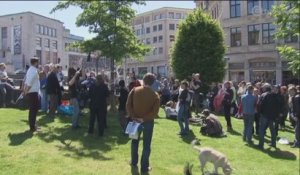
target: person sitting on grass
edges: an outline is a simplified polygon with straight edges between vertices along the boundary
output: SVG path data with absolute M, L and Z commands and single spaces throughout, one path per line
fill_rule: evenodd
M 224 135 L 223 133 L 222 126 L 218 118 L 218 117 L 213 114 L 210 114 L 210 111 L 208 109 L 204 109 L 202 112 L 205 118 L 204 121 L 204 126 L 201 127 L 200 131 L 203 135 L 207 135 L 213 137 L 220 137 Z

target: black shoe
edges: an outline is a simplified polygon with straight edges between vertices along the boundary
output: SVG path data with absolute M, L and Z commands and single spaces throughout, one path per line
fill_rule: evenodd
M 300 145 L 293 144 L 291 147 L 292 148 L 300 148 Z
M 141 173 L 147 173 L 152 170 L 152 167 L 149 166 L 147 169 L 148 170 L 141 170 Z
M 276 145 L 272 144 L 267 144 L 271 147 L 276 148 Z
M 128 162 L 131 167 L 137 168 L 138 167 L 137 164 L 132 164 L 132 161 L 130 161 Z

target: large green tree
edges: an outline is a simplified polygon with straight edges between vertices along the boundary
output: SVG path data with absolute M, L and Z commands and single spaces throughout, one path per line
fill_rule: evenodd
M 131 0 L 131 1 L 116 0 L 112 1 L 96 1 L 88 0 L 82 1 L 76 0 L 60 1 L 57 6 L 52 9 L 51 13 L 60 10 L 66 9 L 70 6 L 80 7 L 83 11 L 77 16 L 76 21 L 76 26 L 81 26 L 88 27 L 89 32 L 97 34 L 94 38 L 85 41 L 81 43 L 76 43 L 86 52 L 101 51 L 101 55 L 111 59 L 111 73 L 113 74 L 115 62 L 120 62 L 124 58 L 129 56 L 138 59 L 142 59 L 143 57 L 150 49 L 143 44 L 138 42 L 137 38 L 132 27 L 132 21 L 135 16 L 135 11 L 131 8 L 133 4 L 145 4 L 144 1 Z M 113 83 L 113 75 L 111 79 Z
M 300 22 L 299 15 L 300 2 L 299 0 L 296 0 L 292 1 L 285 1 L 282 3 L 278 5 L 273 8 L 271 14 L 275 19 L 275 23 L 277 27 L 276 36 L 275 34 L 276 39 L 280 40 L 284 40 L 288 37 L 299 37 L 300 27 L 299 20 Z M 298 42 L 298 48 L 296 48 L 290 45 L 284 44 L 279 45 L 277 48 L 282 57 L 286 59 L 288 61 L 289 69 L 290 70 L 292 71 L 294 75 L 298 74 L 299 76 L 300 72 L 300 61 L 299 44 L 299 40 Z
M 210 84 L 212 82 L 218 82 L 222 80 L 224 76 L 225 70 L 225 62 L 224 60 L 225 48 L 223 32 L 220 24 L 209 15 L 204 12 L 200 9 L 196 9 L 194 12 L 188 15 L 185 21 L 182 21 L 179 26 L 177 34 L 176 41 L 171 50 L 171 62 L 172 68 L 175 74 L 176 78 L 185 79 L 193 73 L 200 73 L 202 81 L 206 84 Z

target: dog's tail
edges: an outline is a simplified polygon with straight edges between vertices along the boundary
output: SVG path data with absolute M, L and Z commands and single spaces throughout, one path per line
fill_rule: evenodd
M 200 152 L 201 152 L 202 149 L 199 147 L 195 145 L 194 144 L 193 149 L 194 149 Z

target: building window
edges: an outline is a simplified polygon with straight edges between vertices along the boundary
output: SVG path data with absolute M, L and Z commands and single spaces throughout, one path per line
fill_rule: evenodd
M 47 35 L 47 31 L 48 33 L 47 28 L 47 27 L 44 26 L 43 29 L 43 34 L 46 35 Z
M 158 52 L 158 54 L 163 54 L 163 48 L 161 47 L 159 47 Z
M 266 24 L 262 24 L 262 40 L 263 44 L 267 44 L 274 43 L 274 42 L 275 26 L 271 23 L 264 23 Z
M 53 39 L 52 44 L 53 49 L 57 49 L 57 42 L 58 41 L 54 40 Z
M 173 35 L 171 35 L 169 36 L 170 42 L 174 42 L 175 40 L 175 36 Z
M 36 50 L 36 57 L 39 58 L 40 62 L 40 64 L 42 64 L 41 60 L 42 62 L 42 54 L 41 50 Z
M 147 26 L 146 31 L 147 34 L 150 33 L 150 27 L 148 27 Z
M 39 25 L 36 25 L 35 32 L 39 34 Z
M 239 27 L 234 27 L 236 28 L 232 28 L 230 29 L 231 43 L 231 47 L 240 46 L 241 46 L 241 28 Z
M 50 47 L 50 39 L 45 39 L 45 47 L 48 48 Z
M 175 18 L 176 19 L 181 19 L 181 13 L 176 13 Z
M 157 26 L 155 26 L 157 25 L 153 26 L 153 32 L 156 32 L 157 30 Z
M 47 64 L 51 62 L 50 57 L 50 51 L 45 51 L 45 56 L 46 62 Z
M 230 16 L 231 18 L 240 17 L 241 15 L 241 7 L 240 0 L 230 0 Z
M 137 29 L 136 31 L 136 35 L 139 36 L 140 34 L 140 29 Z
M 2 51 L 2 58 L 5 58 L 6 56 L 6 52 L 4 51 Z
M 297 43 L 298 41 L 298 36 L 296 35 L 288 34 L 285 38 L 285 43 Z
M 169 17 L 169 18 L 174 19 L 174 12 L 170 12 L 168 13 Z
M 55 29 L 53 29 L 53 36 L 56 37 L 57 37 L 57 30 Z
M 247 7 L 248 15 L 254 15 L 252 14 L 256 12 L 253 12 L 258 9 L 255 9 L 259 7 L 259 0 L 248 0 L 247 3 Z
M 158 20 L 160 16 L 161 15 L 155 15 L 154 18 L 154 20 Z
M 169 30 L 175 30 L 175 24 L 169 24 Z
M 6 39 L 7 37 L 7 27 L 2 27 L 1 30 L 1 38 L 0 39 Z
M 162 19 L 166 18 L 166 14 L 162 13 L 161 15 L 160 13 L 160 19 Z
M 42 47 L 42 38 L 40 37 L 36 37 L 36 46 Z
M 153 50 L 153 55 L 157 55 L 158 50 L 159 49 L 155 48 Z
M 157 37 L 153 37 L 153 43 L 157 43 Z
M 163 42 L 163 36 L 162 35 L 158 37 L 158 41 L 159 43 Z
M 255 45 L 259 44 L 259 39 L 260 25 L 248 25 L 248 45 Z
M 269 13 L 272 8 L 272 7 L 274 4 L 274 0 L 262 0 L 261 4 L 262 2 L 262 9 L 263 13 Z
M 40 26 L 40 34 L 42 34 L 43 36 L 44 32 L 44 26 Z
M 164 25 L 160 24 L 158 26 L 158 31 L 159 31 L 163 30 L 163 26 Z
M 151 44 L 151 39 L 150 38 L 146 38 L 146 44 Z

